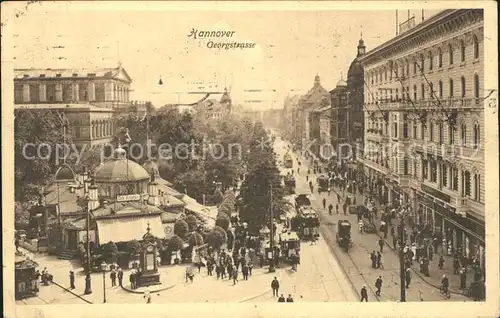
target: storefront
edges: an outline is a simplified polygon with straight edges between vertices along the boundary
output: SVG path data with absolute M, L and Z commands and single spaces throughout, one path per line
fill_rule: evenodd
M 442 222 L 443 222 L 441 215 L 435 214 L 434 211 L 434 204 L 432 199 L 430 199 L 421 193 L 416 192 L 416 220 L 417 224 L 423 224 L 430 223 L 434 233 L 441 233 L 443 226 Z

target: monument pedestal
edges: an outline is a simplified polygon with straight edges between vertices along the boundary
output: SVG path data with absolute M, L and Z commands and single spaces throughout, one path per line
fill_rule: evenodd
M 146 287 L 152 285 L 157 285 L 161 284 L 160 279 L 160 274 L 158 273 L 146 273 L 139 276 L 139 278 L 138 282 L 137 282 L 139 287 Z

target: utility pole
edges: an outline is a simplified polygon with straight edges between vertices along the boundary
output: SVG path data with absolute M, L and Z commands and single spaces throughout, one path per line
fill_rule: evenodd
M 399 249 L 400 271 L 400 301 L 402 302 L 406 302 L 406 294 L 405 273 L 404 248 L 404 215 L 401 215 L 399 227 L 399 231 L 400 243 Z
M 274 239 L 275 233 L 274 233 L 273 212 L 273 207 L 272 203 L 273 197 L 273 192 L 272 180 L 270 183 L 270 236 L 271 242 L 270 240 L 271 253 L 271 257 L 269 269 L 269 272 L 275 272 L 275 267 L 274 260 L 275 256 L 274 247 Z

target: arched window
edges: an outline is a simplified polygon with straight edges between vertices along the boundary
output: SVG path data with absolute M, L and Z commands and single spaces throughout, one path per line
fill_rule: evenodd
M 479 45 L 478 40 L 475 34 L 473 37 L 473 45 L 474 55 L 474 59 L 478 59 L 479 57 Z
M 433 56 L 431 51 L 430 50 L 428 54 L 429 64 L 429 70 L 432 70 L 433 68 Z
M 442 66 L 442 59 L 443 61 L 442 57 L 443 59 L 442 53 L 442 49 L 440 48 L 438 48 L 438 67 L 441 68 Z
M 421 99 L 424 100 L 425 98 L 425 86 L 422 82 L 421 87 Z
M 481 177 L 479 174 L 475 173 L 474 176 L 474 200 L 481 202 L 480 192 L 481 188 L 481 183 L 480 181 Z
M 443 84 L 441 80 L 440 80 L 438 84 L 438 90 L 439 98 L 442 98 L 443 96 Z
M 443 132 L 444 128 L 443 130 L 443 123 L 441 122 L 439 122 L 438 127 L 438 137 L 439 141 L 438 139 L 439 144 L 443 144 L 444 135 Z
M 442 163 L 441 168 L 442 184 L 444 187 L 448 187 L 448 168 L 446 163 Z
M 448 140 L 450 145 L 453 145 L 454 143 L 455 130 L 454 126 L 450 123 L 448 126 Z
M 414 92 L 413 97 L 413 101 L 416 101 L 417 99 L 417 87 L 415 84 L 413 87 L 413 94 Z
M 413 122 L 413 139 L 417 139 L 417 123 L 415 119 Z
M 467 143 L 467 128 L 465 123 L 464 121 L 461 125 L 460 134 L 461 141 L 461 145 L 465 147 Z
M 466 95 L 466 85 L 465 78 L 463 75 L 461 78 L 461 96 L 463 99 Z
M 410 65 L 409 61 L 406 65 L 406 76 L 409 76 L 410 74 Z
M 449 61 L 449 65 L 453 65 L 453 49 L 451 44 L 448 45 Z
M 474 123 L 474 127 L 473 131 L 474 137 L 474 149 L 478 149 L 479 148 L 480 136 L 480 127 L 478 122 Z
M 396 62 L 394 66 L 394 71 L 396 79 L 397 79 L 398 75 L 398 65 Z M 391 78 L 392 80 L 392 76 L 391 74 Z
M 434 98 L 434 94 L 433 83 L 431 82 L 429 83 L 430 93 L 430 98 L 432 99 Z
M 420 67 L 420 72 L 423 72 L 425 69 L 424 63 L 425 65 L 424 55 L 422 54 L 420 54 L 420 62 L 419 69 Z
M 453 79 L 450 79 L 449 82 L 449 97 L 452 98 L 453 96 L 454 84 L 453 86 L 454 82 L 453 84 Z
M 417 63 L 416 58 L 413 63 L 413 74 L 416 75 L 417 73 Z
M 429 139 L 432 143 L 434 140 L 434 123 L 431 121 L 429 125 Z
M 463 40 L 461 40 L 460 43 L 461 60 L 461 62 L 465 62 L 466 48 L 465 44 Z
M 474 76 L 474 98 L 476 99 L 476 103 L 480 102 L 479 101 L 479 77 L 476 73 Z
M 385 69 L 384 72 L 384 80 L 387 81 L 387 69 Z

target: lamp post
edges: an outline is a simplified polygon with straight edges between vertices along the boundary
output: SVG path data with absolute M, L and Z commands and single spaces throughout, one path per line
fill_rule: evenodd
M 107 266 L 108 266 L 104 260 L 101 264 L 101 268 L 103 276 L 103 303 L 106 303 L 106 285 L 105 283 L 106 279 L 105 274 L 107 270 Z
M 86 272 L 85 285 L 85 289 L 84 294 L 87 295 L 92 293 L 91 286 L 91 263 L 90 242 L 89 230 L 90 226 L 90 212 L 89 201 L 89 197 L 88 194 L 85 198 L 86 206 L 86 215 L 87 219 L 86 222 L 87 224 L 86 229 L 87 253 Z
M 275 232 L 274 234 L 273 211 L 273 207 L 272 203 L 273 197 L 272 189 L 273 191 L 272 182 L 270 182 L 270 240 L 271 254 L 271 258 L 269 268 L 269 272 L 275 272 L 275 267 L 274 260 L 275 256 L 274 245 L 274 238 Z
M 406 302 L 406 294 L 405 273 L 405 269 L 404 250 L 406 239 L 405 241 L 404 224 L 406 215 L 406 211 L 403 207 L 399 207 L 400 211 L 399 212 L 399 217 L 400 221 L 398 230 L 400 239 L 399 253 L 400 269 L 400 302 Z

